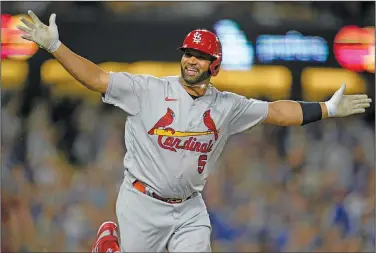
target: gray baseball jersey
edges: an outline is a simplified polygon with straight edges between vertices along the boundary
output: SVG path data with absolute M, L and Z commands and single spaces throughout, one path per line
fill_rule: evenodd
M 207 177 L 214 166 L 229 136 L 249 129 L 260 123 L 266 118 L 268 111 L 268 103 L 254 99 L 248 99 L 242 96 L 229 92 L 221 92 L 210 85 L 205 95 L 194 100 L 186 91 L 180 82 L 178 76 L 159 78 L 148 75 L 135 75 L 125 72 L 111 73 L 109 86 L 103 99 L 105 103 L 111 104 L 120 108 L 129 114 L 125 124 L 125 143 L 127 150 L 124 160 L 127 175 L 139 180 L 149 185 L 161 196 L 168 198 L 184 198 L 203 190 Z

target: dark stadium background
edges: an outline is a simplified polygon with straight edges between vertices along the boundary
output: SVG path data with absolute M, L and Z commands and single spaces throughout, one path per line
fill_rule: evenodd
M 181 55 L 176 49 L 190 29 L 205 28 L 216 32 L 222 20 L 232 25 L 225 39 L 224 63 L 220 75 L 212 80 L 217 89 L 233 91 L 246 96 L 271 101 L 279 99 L 310 100 L 325 101 L 345 81 L 348 86 L 348 93 L 365 92 L 374 100 L 375 89 L 374 44 L 375 2 L 313 2 L 2 2 L 2 90 L 1 94 L 2 220 L 2 252 L 89 252 L 99 224 L 105 220 L 115 220 L 114 205 L 123 170 L 122 161 L 125 150 L 123 138 L 125 114 L 119 109 L 102 104 L 98 96 L 82 88 L 68 76 L 47 52 L 19 39 L 15 26 L 20 16 L 31 9 L 46 23 L 51 13 L 56 13 L 60 39 L 72 50 L 109 70 L 151 74 L 159 76 L 179 74 L 179 62 Z M 302 127 L 291 128 L 260 126 L 249 132 L 235 136 L 229 142 L 218 164 L 218 170 L 208 181 L 205 197 L 213 226 L 213 251 L 282 252 L 373 252 L 375 248 L 374 180 L 375 176 L 374 147 L 374 102 L 364 115 L 327 120 Z M 260 60 L 268 56 L 257 47 L 261 35 L 271 35 L 269 53 L 278 59 L 268 62 Z M 318 46 L 311 37 L 320 38 L 327 47 L 327 57 L 322 61 L 317 61 L 317 52 L 310 47 Z M 302 34 L 295 42 L 289 41 L 285 34 L 292 31 Z M 343 65 L 344 54 L 353 54 L 349 65 Z M 294 51 L 293 43 L 302 42 L 300 51 Z M 239 70 L 241 62 L 249 65 L 248 69 Z M 286 39 L 282 46 L 276 42 L 275 38 Z M 250 58 L 243 58 L 248 52 L 254 52 Z M 368 66 L 362 53 L 367 52 Z

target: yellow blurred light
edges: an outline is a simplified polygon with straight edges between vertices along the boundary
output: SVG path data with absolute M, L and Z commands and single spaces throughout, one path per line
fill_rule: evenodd
M 320 68 L 306 67 L 302 72 L 301 78 L 301 82 L 303 93 L 303 99 L 307 101 L 323 101 L 327 98 L 333 95 L 336 90 L 340 88 L 343 83 L 346 83 L 346 89 L 345 94 L 353 94 L 366 93 L 367 88 L 365 82 L 360 75 L 354 72 L 345 69 L 337 68 Z
M 41 67 L 41 79 L 44 84 L 50 85 L 52 95 L 59 97 L 64 96 L 79 98 L 83 97 L 93 102 L 100 102 L 100 96 L 98 93 L 91 91 L 85 87 L 73 78 L 63 67 L 58 61 L 52 59 L 44 62 Z
M 1 78 L 2 88 L 7 89 L 19 89 L 23 87 L 24 83 L 28 77 L 29 69 L 28 63 L 24 61 L 14 60 L 2 60 L 1 63 Z
M 44 62 L 41 67 L 41 76 L 42 82 L 47 83 L 58 83 L 64 81 L 74 80 L 74 79 L 63 67 L 57 60 L 52 59 Z
M 249 71 L 220 71 L 219 75 L 212 79 L 214 86 L 220 90 L 225 90 L 235 92 L 248 97 L 266 97 L 272 100 L 285 99 L 289 98 L 292 82 L 291 72 L 286 67 L 278 66 L 256 66 Z M 107 71 L 120 72 L 128 72 L 134 74 L 145 74 L 159 77 L 180 75 L 180 63 L 174 62 L 137 62 L 130 64 L 126 63 L 106 62 L 98 65 L 103 69 Z M 55 84 L 55 91 L 64 93 L 65 94 L 77 92 L 81 95 L 86 95 L 87 88 L 77 87 L 81 85 L 73 79 L 63 67 L 55 60 L 48 60 L 42 65 L 41 72 L 42 81 L 46 84 Z
M 213 79 L 213 82 L 216 87 L 221 90 L 225 90 L 235 92 L 245 96 L 255 98 L 266 97 L 271 100 L 286 99 L 289 97 L 292 85 L 292 74 L 288 68 L 281 66 L 254 66 L 250 71 L 221 71 L 217 77 Z
M 146 74 L 158 77 L 170 76 L 179 75 L 180 73 L 180 63 L 170 62 L 154 62 L 147 61 L 143 62 L 136 62 L 129 65 L 128 72 L 129 72 L 133 74 Z

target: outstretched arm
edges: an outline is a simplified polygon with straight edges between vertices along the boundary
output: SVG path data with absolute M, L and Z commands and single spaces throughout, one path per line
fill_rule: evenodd
M 296 126 L 303 125 L 329 117 L 345 117 L 354 114 L 364 113 L 366 108 L 370 107 L 371 99 L 366 95 L 343 95 L 346 87 L 345 83 L 332 97 L 329 101 L 317 103 L 301 102 L 287 100 L 283 100 L 269 103 L 268 115 L 264 121 L 264 123 L 282 126 Z
M 109 73 L 103 70 L 98 66 L 92 62 L 76 54 L 63 44 L 61 44 L 57 50 L 51 54 L 53 55 L 67 71 L 71 75 L 78 81 L 83 85 L 89 89 L 100 93 L 105 94 L 109 83 L 110 75 Z
M 33 22 L 31 22 L 23 17 L 21 20 L 25 26 L 18 26 L 18 28 L 26 33 L 20 37 L 37 43 L 41 48 L 45 49 L 54 56 L 67 71 L 71 75 L 84 86 L 91 90 L 104 94 L 107 89 L 110 77 L 110 74 L 100 68 L 92 62 L 74 53 L 59 40 L 58 28 L 55 22 L 56 18 L 56 14 L 51 14 L 49 21 L 49 26 L 44 25 L 32 11 L 27 11 Z

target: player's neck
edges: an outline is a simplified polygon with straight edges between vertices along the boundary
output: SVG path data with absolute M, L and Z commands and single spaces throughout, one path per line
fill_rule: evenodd
M 207 88 L 205 85 L 205 88 L 201 88 L 200 86 L 193 87 L 185 86 L 186 85 L 183 86 L 184 88 L 189 94 L 197 97 L 204 96 L 206 92 Z
M 194 86 L 191 86 L 186 83 L 182 77 L 180 77 L 179 80 L 183 87 L 189 94 L 197 97 L 204 96 L 207 90 L 208 85 L 210 84 L 210 80 L 208 79 L 199 83 Z

